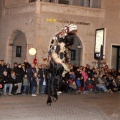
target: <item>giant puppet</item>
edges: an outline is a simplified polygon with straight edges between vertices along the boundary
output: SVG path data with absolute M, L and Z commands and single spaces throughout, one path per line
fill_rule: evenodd
M 68 24 L 70 25 L 65 26 L 55 35 L 53 37 L 50 44 L 48 54 L 47 53 L 48 61 L 48 66 L 46 74 L 47 86 L 47 92 L 48 96 L 47 103 L 49 105 L 51 105 L 52 101 L 56 101 L 58 98 L 57 92 L 60 86 L 61 81 L 62 83 L 62 78 L 64 77 L 66 73 L 70 71 L 69 64 L 70 63 L 69 50 L 73 44 L 74 42 L 75 37 L 77 30 L 77 26 L 73 24 Z

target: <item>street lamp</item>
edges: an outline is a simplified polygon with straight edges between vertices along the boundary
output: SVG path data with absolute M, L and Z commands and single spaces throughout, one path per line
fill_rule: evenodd
M 36 55 L 36 51 L 37 52 L 35 48 L 30 48 L 29 50 L 29 54 L 32 55 Z
M 37 59 L 36 56 L 37 50 L 34 48 L 30 48 L 29 51 L 30 56 L 31 55 L 35 55 L 35 59 L 34 57 L 33 62 L 35 65 L 37 63 Z

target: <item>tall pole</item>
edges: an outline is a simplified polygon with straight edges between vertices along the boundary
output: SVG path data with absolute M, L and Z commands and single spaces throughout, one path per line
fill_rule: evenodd
M 100 65 L 101 59 L 101 53 L 98 59 L 98 69 L 100 69 Z
M 100 52 L 99 55 L 100 53 L 98 60 L 98 69 L 100 69 L 100 63 L 103 58 L 103 46 L 102 44 L 100 48 Z

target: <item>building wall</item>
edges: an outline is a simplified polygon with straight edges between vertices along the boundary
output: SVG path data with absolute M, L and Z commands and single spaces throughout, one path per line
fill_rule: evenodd
M 37 49 L 37 57 L 39 61 L 39 62 L 43 62 L 42 58 L 44 57 L 47 52 L 49 44 L 50 41 L 54 34 L 58 32 L 63 26 L 68 24 L 71 23 L 75 23 L 78 27 L 78 31 L 77 35 L 82 44 L 82 65 L 86 65 L 87 63 L 91 65 L 92 65 L 92 62 L 97 62 L 94 58 L 95 33 L 95 30 L 100 28 L 104 28 L 106 29 L 105 40 L 106 42 L 104 50 L 105 54 L 105 61 L 109 64 L 107 65 L 111 65 L 112 53 L 112 44 L 115 44 L 120 45 L 119 35 L 120 17 L 120 12 L 119 14 L 120 9 L 119 5 L 120 1 L 118 0 L 115 3 L 113 0 L 109 0 L 109 2 L 106 0 L 101 0 L 101 7 L 100 9 L 96 8 L 92 8 L 76 6 L 51 3 L 47 2 L 39 2 L 41 1 L 33 2 L 28 4 L 24 4 L 19 3 L 20 1 L 18 0 L 19 5 L 13 5 L 13 4 L 11 0 L 5 4 L 7 5 L 5 8 L 2 12 L 2 25 L 1 27 L 2 29 L 0 38 L 1 42 L 0 46 L 1 45 L 0 49 L 2 50 L 0 53 L 0 59 L 5 59 L 6 62 L 10 62 L 10 58 L 12 53 L 10 48 L 9 43 L 13 42 L 12 39 L 15 30 L 20 30 L 25 34 L 27 42 L 27 57 L 31 62 L 34 56 L 30 56 L 28 52 L 28 51 L 31 46 Z
M 1 25 L 1 20 L 2 8 L 2 1 L 0 1 L 0 37 L 1 35 L 1 28 L 2 30 Z M 0 47 L 1 49 L 1 45 L 0 43 Z M 0 40 L 1 42 L 1 38 Z
M 120 35 L 119 31 L 120 27 L 120 0 L 116 0 L 116 2 L 112 1 L 114 0 L 109 0 L 109 3 L 107 0 L 103 1 L 105 0 L 101 1 L 105 3 L 101 3 L 103 4 L 103 8 L 105 9 L 105 18 L 103 22 L 103 27 L 106 28 L 106 39 L 105 54 L 105 58 L 107 62 L 109 65 L 109 66 L 113 67 L 111 66 L 112 58 L 112 45 L 116 45 L 120 46 Z
M 72 6 L 68 7 L 68 5 L 61 5 L 52 3 L 43 3 L 45 2 L 39 4 L 42 4 L 40 5 L 41 9 L 40 10 L 40 14 L 38 13 L 37 23 L 38 27 L 37 32 L 37 40 L 36 38 L 37 44 L 37 49 L 43 42 L 43 44 L 40 48 L 42 49 L 38 50 L 37 50 L 43 58 L 44 54 L 45 53 L 46 53 L 48 49 L 49 41 L 55 33 L 57 33 L 63 26 L 68 24 L 69 23 L 73 23 L 77 24 L 78 28 L 78 32 L 77 34 L 81 41 L 83 46 L 82 63 L 82 65 L 85 65 L 87 63 L 91 64 L 94 59 L 94 52 L 95 34 L 95 29 L 101 27 L 103 19 L 104 19 L 104 10 L 97 9 L 87 8 Z M 40 57 L 39 59 L 41 60 Z M 47 36 L 46 34 L 47 32 Z
M 6 6 L 12 6 L 22 4 L 28 3 L 30 1 L 28 0 L 4 0 L 5 7 Z
M 2 29 L 1 33 L 2 33 L 0 37 L 1 41 L 0 54 L 0 59 L 4 59 L 7 62 L 11 63 L 12 49 L 11 43 L 12 45 L 14 41 L 13 41 L 15 36 L 15 32 L 18 30 L 19 30 L 25 34 L 26 39 L 25 43 L 27 40 L 27 48 L 28 50 L 30 45 L 34 46 L 35 32 L 35 3 L 30 3 L 32 4 L 27 4 L 16 6 L 10 7 L 12 6 L 6 7 L 5 8 L 2 13 L 2 17 L 1 21 L 2 23 L 1 27 Z M 26 56 L 27 57 L 28 55 L 28 51 Z

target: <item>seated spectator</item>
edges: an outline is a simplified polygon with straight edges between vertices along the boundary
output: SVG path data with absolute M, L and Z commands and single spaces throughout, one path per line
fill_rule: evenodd
M 80 81 L 81 85 L 80 89 L 83 94 L 84 91 L 84 80 L 82 76 L 81 75 Z
M 116 83 L 118 87 L 118 91 L 120 91 L 120 74 L 118 74 L 116 79 Z
M 13 85 L 12 84 L 10 80 L 9 82 L 9 77 L 7 71 L 4 71 L 3 74 L 4 87 L 3 90 L 4 95 L 8 94 L 7 93 L 7 88 L 9 88 L 8 96 L 9 95 L 13 95 L 11 94 Z
M 95 79 L 93 76 L 91 80 L 92 80 L 93 90 L 93 92 L 98 93 L 99 92 L 99 88 L 96 86 Z
M 96 85 L 99 89 L 101 89 L 106 93 L 108 93 L 109 92 L 106 87 L 104 81 L 102 79 L 101 75 L 96 76 L 98 75 L 96 74 L 94 75 L 95 79 Z
M 110 80 L 109 78 L 109 87 L 108 85 L 109 89 L 110 91 L 111 89 L 111 93 L 119 91 L 118 90 L 118 88 L 114 77 L 112 76 Z
M 15 72 L 13 71 L 11 71 L 11 73 L 9 77 L 9 80 L 12 84 L 13 85 L 12 90 L 12 94 L 16 94 L 16 92 L 18 88 L 18 84 L 16 78 Z
M 75 80 L 75 75 L 73 71 L 70 71 L 69 74 L 69 80 Z
M 117 92 L 118 91 L 118 87 L 116 82 L 115 79 L 113 79 L 112 84 L 113 86 L 111 90 L 113 91 L 111 92 Z
M 102 78 L 102 79 L 105 84 L 107 89 L 109 89 L 109 85 L 110 79 L 109 81 L 110 77 L 107 73 L 107 75 L 103 75 Z
M 69 91 L 70 93 L 75 92 L 76 94 L 77 90 L 77 87 L 75 81 L 71 81 L 69 84 Z
M 92 92 L 94 87 L 93 82 L 91 78 L 88 78 L 87 82 L 86 80 L 86 84 L 87 90 Z

